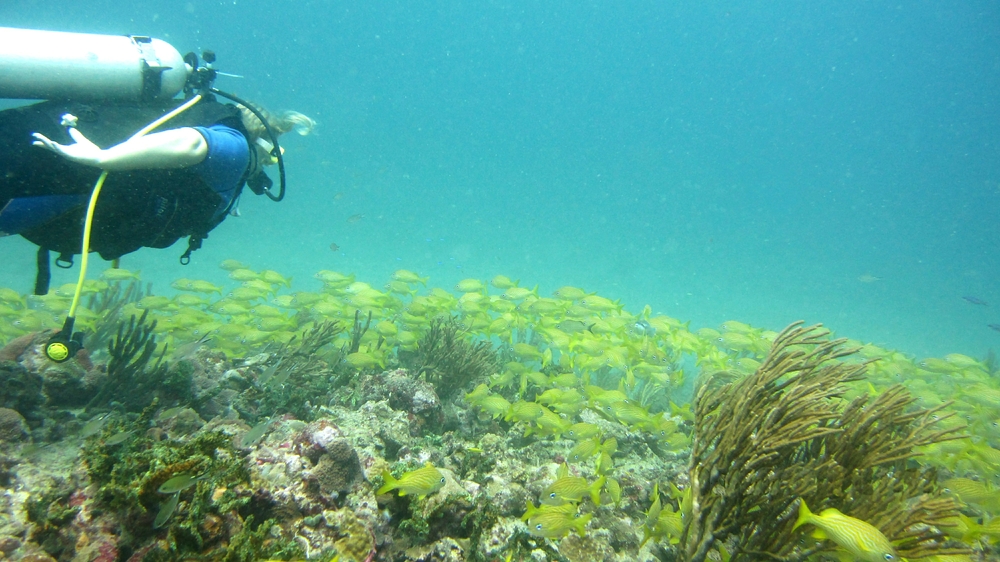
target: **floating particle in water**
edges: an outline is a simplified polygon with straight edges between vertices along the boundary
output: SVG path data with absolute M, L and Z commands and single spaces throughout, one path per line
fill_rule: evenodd
M 359 222 L 366 217 L 365 216 L 364 214 L 354 214 L 347 218 L 347 222 L 350 224 L 355 224 Z

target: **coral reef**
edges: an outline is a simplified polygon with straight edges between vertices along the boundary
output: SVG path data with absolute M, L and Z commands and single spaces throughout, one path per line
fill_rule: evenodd
M 1000 383 L 989 364 L 959 354 L 918 360 L 877 346 L 829 339 L 818 329 L 795 326 L 780 334 L 734 321 L 692 332 L 684 322 L 646 310 L 634 315 L 617 302 L 576 287 L 562 287 L 547 298 L 504 277 L 459 282 L 454 293 L 424 286 L 428 279 L 402 269 L 380 290 L 349 275 L 321 270 L 318 290 L 291 292 L 291 279 L 229 260 L 220 264 L 239 285 L 227 288 L 205 280 L 177 279 L 172 298 L 114 282 L 88 282 L 89 310 L 81 309 L 78 326 L 108 341 L 108 350 L 55 365 L 39 352 L 68 303 L 66 286 L 45 297 L 27 297 L 0 288 L 0 337 L 7 342 L 0 364 L 0 406 L 24 417 L 7 412 L 10 439 L 0 442 L 0 558 L 46 560 L 216 560 L 497 561 L 823 560 L 844 553 L 793 528 L 800 497 L 818 512 L 833 506 L 880 529 L 907 558 L 973 551 L 984 559 L 996 559 L 1000 509 Z M 407 485 L 379 494 L 387 474 L 398 481 L 416 472 Z M 108 280 L 139 277 L 118 269 Z
M 959 506 L 936 485 L 935 470 L 907 465 L 907 461 L 918 454 L 917 448 L 957 437 L 958 428 L 935 429 L 937 409 L 907 411 L 916 400 L 898 385 L 872 399 L 865 395 L 845 402 L 846 383 L 861 379 L 867 364 L 849 364 L 837 361 L 858 351 L 841 347 L 845 340 L 827 340 L 827 331 L 795 324 L 779 334 L 763 364 L 752 375 L 716 386 L 709 381 L 696 394 L 694 443 L 691 456 L 689 513 L 681 541 L 684 561 L 705 561 L 714 548 L 725 547 L 731 560 L 757 560 L 764 556 L 784 560 L 803 560 L 816 553 L 836 547 L 830 542 L 801 547 L 792 528 L 800 497 L 811 506 L 832 507 L 877 526 L 907 558 L 967 552 L 963 547 L 950 547 L 942 528 L 957 515 Z

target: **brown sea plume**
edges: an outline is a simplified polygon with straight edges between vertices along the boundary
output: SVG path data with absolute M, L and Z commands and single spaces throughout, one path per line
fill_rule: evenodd
M 802 542 L 793 527 L 800 497 L 817 511 L 832 507 L 875 526 L 892 541 L 901 557 L 912 558 L 969 551 L 961 545 L 949 542 L 941 527 L 958 513 L 958 505 L 937 486 L 935 470 L 912 461 L 920 446 L 959 437 L 960 428 L 937 429 L 938 409 L 929 410 L 914 408 L 915 399 L 899 384 L 872 398 L 865 394 L 849 401 L 844 398 L 850 382 L 862 379 L 868 363 L 843 361 L 858 350 L 843 347 L 845 340 L 831 340 L 820 326 L 804 327 L 799 322 L 788 327 L 776 338 L 766 359 L 752 375 L 715 384 L 711 378 L 697 391 L 695 402 L 695 433 L 689 473 L 691 484 L 690 510 L 681 539 L 681 560 L 703 562 L 713 550 L 725 549 L 732 561 L 772 559 L 791 561 L 803 560 L 817 552 L 836 549 L 834 542 Z

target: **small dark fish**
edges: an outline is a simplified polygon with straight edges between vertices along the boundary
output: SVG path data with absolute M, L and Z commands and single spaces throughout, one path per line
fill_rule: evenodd
M 280 373 L 273 377 L 271 381 L 271 386 L 276 387 L 281 387 L 289 377 L 295 367 L 290 368 L 282 369 Z
M 171 363 L 189 359 L 211 338 L 207 335 L 203 335 L 199 340 L 181 345 L 175 349 L 170 358 Z
M 51 443 L 38 444 L 34 443 L 23 445 L 20 452 L 23 456 L 28 457 L 35 455 L 39 453 L 49 447 L 50 447 Z
M 340 251 L 339 250 L 340 248 L 338 244 L 334 243 L 331 243 L 330 245 L 330 249 L 334 252 Z
M 135 430 L 130 430 L 115 434 L 110 437 L 105 441 L 105 445 L 110 446 L 116 445 L 124 442 Z
M 992 323 L 991 324 L 987 324 L 988 327 L 996 331 L 1000 332 L 1000 324 Z
M 153 523 L 153 528 L 158 528 L 164 525 L 170 518 L 172 516 L 178 505 L 179 499 L 179 492 L 176 492 L 165 502 L 161 506 Z
M 359 222 L 366 217 L 365 216 L 364 214 L 355 214 L 347 218 L 347 222 L 350 224 L 354 224 Z
M 157 417 L 157 421 L 167 421 L 175 417 L 180 414 L 183 410 L 187 409 L 187 406 L 178 406 L 176 407 L 170 408 L 162 411 Z
M 247 448 L 255 444 L 263 437 L 272 421 L 270 417 L 268 419 L 258 424 L 249 430 L 240 440 L 239 444 L 241 448 Z
M 655 336 L 656 330 L 645 319 L 639 319 L 630 326 L 629 331 L 638 336 Z
M 80 433 L 81 437 L 86 438 L 97 434 L 108 420 L 110 419 L 110 413 L 106 413 L 106 414 L 93 418 L 83 427 Z
M 988 306 L 988 303 L 977 297 L 973 296 L 963 296 L 962 298 L 968 302 L 975 305 L 984 306 Z
M 207 478 L 207 474 L 195 476 L 186 473 L 182 473 L 171 478 L 162 484 L 157 490 L 159 493 L 166 494 L 181 492 L 194 485 L 199 481 Z
M 278 368 L 281 363 L 281 358 L 276 363 L 270 366 L 262 373 L 258 379 L 258 383 L 262 386 L 265 386 L 269 382 L 276 372 Z

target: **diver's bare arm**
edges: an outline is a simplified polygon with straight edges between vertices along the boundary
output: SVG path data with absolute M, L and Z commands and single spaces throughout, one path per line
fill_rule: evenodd
M 201 162 L 207 156 L 207 144 L 203 136 L 195 129 L 186 127 L 149 134 L 135 139 L 131 139 L 103 150 L 93 143 L 75 128 L 69 128 L 68 132 L 76 143 L 64 145 L 57 143 L 38 133 L 34 133 L 34 145 L 46 148 L 68 159 L 81 164 L 97 167 L 110 171 L 116 171 L 140 169 L 167 169 L 188 167 Z

